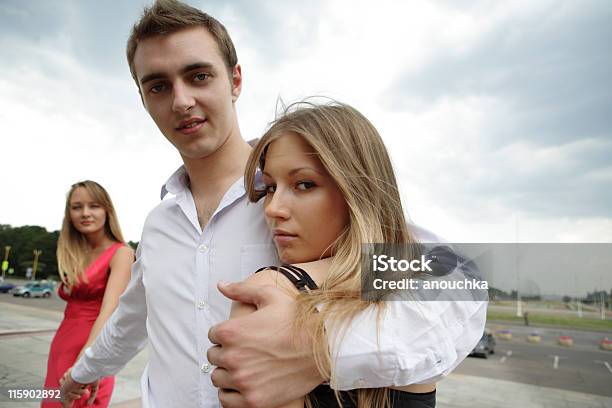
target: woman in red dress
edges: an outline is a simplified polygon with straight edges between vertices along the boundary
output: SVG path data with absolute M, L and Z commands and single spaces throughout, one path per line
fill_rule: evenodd
M 133 250 L 125 244 L 113 205 L 108 194 L 102 186 L 92 181 L 83 181 L 72 185 L 67 197 L 64 219 L 58 242 L 57 256 L 60 276 L 62 281 L 58 289 L 58 295 L 67 302 L 64 317 L 51 344 L 45 383 L 45 388 L 59 388 L 61 379 L 87 347 L 92 344 L 117 305 L 120 297 L 129 282 L 131 265 L 134 258 Z M 72 408 L 86 406 L 105 407 L 109 405 L 114 385 L 114 377 L 108 377 L 100 380 L 97 394 L 92 401 L 88 401 L 89 393 L 73 403 Z M 43 401 L 42 408 L 61 407 L 61 402 Z

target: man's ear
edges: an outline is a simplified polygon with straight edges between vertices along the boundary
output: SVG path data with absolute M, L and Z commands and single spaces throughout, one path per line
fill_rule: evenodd
M 242 86 L 242 79 L 241 66 L 237 63 L 232 70 L 232 76 L 231 80 L 232 88 L 232 101 L 235 103 L 240 95 Z

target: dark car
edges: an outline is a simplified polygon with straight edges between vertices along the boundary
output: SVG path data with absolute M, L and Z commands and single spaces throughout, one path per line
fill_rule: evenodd
M 479 356 L 487 358 L 489 354 L 494 354 L 495 350 L 496 341 L 494 337 L 491 333 L 484 331 L 483 335 L 478 343 L 475 347 L 470 354 L 470 356 Z
M 7 293 L 14 289 L 16 287 L 14 284 L 8 283 L 0 283 L 0 293 Z

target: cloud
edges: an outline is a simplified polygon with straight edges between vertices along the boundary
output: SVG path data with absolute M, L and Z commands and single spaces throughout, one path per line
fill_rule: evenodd
M 497 12 L 486 11 L 493 21 L 474 28 L 479 34 L 461 46 L 438 48 L 433 56 L 418 69 L 408 69 L 394 81 L 385 97 L 380 100 L 388 110 L 396 113 L 412 111 L 418 119 L 433 117 L 446 123 L 433 125 L 423 131 L 431 140 L 426 142 L 429 153 L 426 160 L 415 159 L 412 165 L 400 165 L 400 172 L 406 176 L 419 174 L 416 184 L 430 193 L 429 200 L 443 199 L 459 213 L 471 219 L 498 217 L 500 207 L 515 213 L 544 218 L 557 217 L 609 217 L 612 206 L 612 116 L 609 112 L 612 101 L 612 82 L 609 73 L 612 68 L 612 56 L 604 39 L 612 37 L 612 10 L 603 2 L 555 3 L 541 5 L 528 11 L 504 10 Z M 482 6 L 462 10 L 477 21 L 484 17 Z M 479 212 L 472 210 L 476 202 Z
M 380 0 L 373 8 L 371 3 L 342 0 L 310 2 L 235 2 L 194 0 L 189 2 L 223 21 L 235 41 L 244 76 L 243 91 L 237 106 L 243 136 L 248 139 L 260 136 L 269 121 L 273 119 L 278 96 L 289 102 L 314 94 L 334 97 L 355 106 L 379 128 L 395 164 L 407 207 L 414 220 L 452 239 L 512 239 L 516 228 L 506 222 L 517 217 L 533 240 L 612 240 L 605 227 L 612 221 L 610 119 L 606 111 L 611 105 L 609 75 L 612 62 L 604 39 L 610 37 L 610 11 L 606 3 L 545 1 L 487 2 L 425 1 L 403 2 Z M 0 131 L 9 146 L 3 146 L 4 168 L 17 169 L 18 176 L 6 180 L 4 187 L 20 197 L 3 205 L 3 223 L 59 226 L 65 190 L 73 182 L 84 177 L 97 179 L 110 189 L 130 240 L 138 238 L 145 213 L 157 202 L 160 185 L 180 162 L 177 153 L 163 138 L 142 107 L 125 61 L 125 45 L 130 29 L 148 0 L 134 2 L 28 1 L 7 0 L 0 4 L 0 46 L 4 59 L 0 69 Z M 33 213 L 24 213 L 22 202 L 37 202 L 42 196 L 49 205 Z
M 391 87 L 397 92 L 388 104 L 389 108 L 399 110 L 414 107 L 426 108 L 446 98 L 460 100 L 469 97 L 487 97 L 495 100 L 486 129 L 490 144 L 494 144 L 523 139 L 540 144 L 555 144 L 585 137 L 611 137 L 612 117 L 607 110 L 612 104 L 609 71 L 612 64 L 612 56 L 604 39 L 612 38 L 612 27 L 609 23 L 612 11 L 604 2 L 590 2 L 570 3 L 566 2 L 542 9 L 531 15 L 510 15 L 478 37 L 467 49 L 459 52 L 443 48 L 419 70 L 399 77 Z

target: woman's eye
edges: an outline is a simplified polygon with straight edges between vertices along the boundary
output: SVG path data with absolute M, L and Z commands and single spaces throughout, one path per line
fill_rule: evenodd
M 269 194 L 273 194 L 276 190 L 276 185 L 266 185 L 265 188 L 266 193 Z
M 299 190 L 307 190 L 313 188 L 315 185 L 315 183 L 311 181 L 305 181 L 297 183 L 296 188 Z
M 198 73 L 194 75 L 194 80 L 197 81 L 204 81 L 208 79 L 209 78 L 209 74 L 203 73 Z

